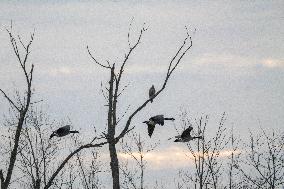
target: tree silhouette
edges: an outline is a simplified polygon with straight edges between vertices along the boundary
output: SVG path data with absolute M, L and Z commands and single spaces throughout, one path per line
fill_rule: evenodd
M 15 165 L 16 159 L 17 159 L 19 143 L 25 119 L 31 103 L 32 91 L 32 86 L 34 66 L 32 63 L 31 66 L 28 62 L 28 58 L 31 52 L 30 49 L 34 39 L 34 33 L 31 34 L 29 42 L 26 44 L 24 43 L 19 35 L 15 37 L 12 31 L 12 23 L 10 29 L 6 29 L 9 35 L 11 44 L 14 52 L 23 74 L 25 78 L 26 89 L 22 95 L 17 90 L 17 99 L 12 99 L 2 88 L 0 91 L 8 102 L 15 113 L 17 118 L 16 130 L 14 134 L 14 143 L 10 155 L 8 167 L 6 171 L 0 170 L 0 174 L 1 188 L 6 189 L 8 188 L 11 181 L 12 176 Z
M 186 28 L 186 36 L 182 43 L 169 62 L 167 71 L 165 77 L 164 81 L 161 87 L 156 90 L 156 94 L 150 99 L 146 100 L 143 104 L 139 105 L 128 117 L 123 129 L 117 136 L 116 133 L 116 127 L 119 121 L 117 115 L 117 106 L 122 89 L 121 84 L 121 79 L 122 81 L 124 71 L 126 68 L 129 58 L 132 54 L 137 48 L 141 42 L 143 34 L 148 30 L 144 25 L 140 31 L 137 39 L 134 44 L 130 44 L 130 32 L 128 32 L 128 52 L 125 56 L 121 64 L 117 68 L 115 64 L 110 64 L 107 60 L 107 65 L 105 65 L 96 59 L 91 52 L 88 46 L 87 47 L 88 52 L 93 61 L 98 65 L 104 69 L 110 71 L 110 78 L 108 83 L 107 92 L 107 102 L 108 106 L 107 123 L 107 133 L 104 135 L 107 140 L 109 148 L 110 160 L 110 165 L 112 174 L 113 182 L 113 189 L 120 189 L 119 172 L 119 164 L 117 156 L 116 144 L 118 143 L 120 139 L 124 137 L 126 133 L 127 133 L 134 128 L 130 128 L 132 119 L 143 109 L 145 108 L 150 101 L 154 99 L 165 89 L 168 82 L 172 74 L 179 64 L 184 56 L 192 46 L 192 40 Z M 131 27 L 131 22 L 130 27 Z

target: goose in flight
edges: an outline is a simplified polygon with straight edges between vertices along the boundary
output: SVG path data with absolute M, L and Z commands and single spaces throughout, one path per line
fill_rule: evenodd
M 66 126 L 61 127 L 58 129 L 54 131 L 53 132 L 50 136 L 50 139 L 55 136 L 60 137 L 66 136 L 67 135 L 71 133 L 80 133 L 77 131 L 70 131 L 70 125 L 66 125 Z
M 157 115 L 152 117 L 147 121 L 142 122 L 145 123 L 146 123 L 148 127 L 148 135 L 151 137 L 155 128 L 155 126 L 156 124 L 164 126 L 162 125 L 164 125 L 164 121 L 166 120 L 170 120 L 174 121 L 176 119 L 172 118 L 165 118 L 164 115 Z
M 203 137 L 201 136 L 197 136 L 195 137 L 191 136 L 191 132 L 193 129 L 194 128 L 190 126 L 182 132 L 182 134 L 175 137 L 177 139 L 173 142 L 188 142 L 190 141 L 198 138 L 199 139 L 203 139 Z
M 155 95 L 155 91 L 156 93 L 155 88 L 153 84 L 152 86 L 149 90 L 149 97 L 151 100 L 151 104 L 153 102 L 153 98 Z

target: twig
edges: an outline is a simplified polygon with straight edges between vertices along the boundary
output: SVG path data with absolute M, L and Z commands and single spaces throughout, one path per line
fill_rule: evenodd
M 14 108 L 18 110 L 19 113 L 20 111 L 20 110 L 15 104 L 7 95 L 1 88 L 0 90 L 4 96 Z
M 110 66 L 106 66 L 98 62 L 93 56 L 90 51 L 88 46 L 87 45 L 87 50 L 92 59 L 96 62 L 95 63 L 99 65 L 104 68 L 111 69 L 111 67 Z M 109 64 L 109 63 L 108 62 L 108 64 Z

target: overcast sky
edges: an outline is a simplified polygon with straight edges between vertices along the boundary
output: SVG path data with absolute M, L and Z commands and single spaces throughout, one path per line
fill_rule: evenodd
M 138 133 L 147 138 L 146 127 L 141 122 L 156 114 L 163 114 L 178 118 L 181 107 L 186 108 L 193 118 L 208 113 L 211 120 L 209 127 L 213 132 L 223 112 L 227 113 L 226 127 L 230 128 L 234 126 L 236 132 L 241 135 L 260 127 L 269 128 L 283 131 L 284 113 L 284 12 L 284 1 L 136 1 L 63 1 L 24 1 L 0 1 L 0 87 L 12 95 L 14 89 L 22 86 L 22 77 L 10 44 L 8 35 L 5 30 L 13 19 L 14 34 L 20 34 L 24 40 L 28 40 L 29 35 L 35 28 L 35 37 L 29 61 L 35 65 L 34 85 L 36 92 L 35 99 L 43 99 L 42 106 L 57 120 L 71 121 L 73 127 L 81 129 L 81 135 L 88 136 L 90 127 L 94 126 L 103 131 L 106 121 L 106 111 L 105 102 L 100 92 L 100 82 L 106 83 L 109 77 L 107 72 L 93 63 L 87 53 L 86 48 L 88 44 L 99 61 L 120 64 L 128 50 L 127 36 L 130 20 L 134 18 L 130 37 L 134 42 L 137 37 L 139 29 L 145 24 L 148 28 L 142 38 L 142 42 L 128 62 L 122 84 L 130 84 L 120 102 L 120 112 L 124 112 L 127 106 L 131 105 L 128 114 L 147 99 L 149 87 L 153 84 L 158 88 L 162 84 L 169 61 L 186 36 L 185 26 L 191 29 L 193 37 L 193 46 L 173 75 L 165 91 L 153 103 L 148 105 L 133 121 Z M 162 144 L 155 153 L 161 157 L 160 165 L 151 158 L 147 158 L 154 165 L 153 169 L 168 169 L 177 168 L 173 162 L 178 161 L 179 156 L 164 158 L 170 152 L 183 152 L 185 148 L 165 140 L 176 133 L 173 124 L 169 123 L 163 128 L 157 128 L 152 141 L 162 140 Z M 4 114 L 8 107 L 4 99 L 0 97 L 0 115 Z M 176 127 L 182 129 L 177 120 Z

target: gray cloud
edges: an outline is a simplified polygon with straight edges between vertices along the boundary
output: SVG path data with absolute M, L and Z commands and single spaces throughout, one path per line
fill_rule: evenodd
M 193 48 L 185 58 L 174 74 L 167 88 L 158 99 L 133 120 L 137 131 L 147 138 L 146 129 L 141 122 L 147 117 L 160 113 L 177 117 L 181 106 L 187 106 L 191 113 L 191 118 L 207 112 L 212 120 L 209 130 L 213 131 L 222 112 L 226 111 L 228 115 L 227 127 L 235 126 L 238 133 L 247 134 L 247 128 L 259 128 L 258 119 L 265 128 L 283 129 L 284 113 L 283 54 L 284 50 L 283 39 L 283 1 L 236 1 L 228 3 L 221 1 L 204 1 L 200 2 L 192 1 L 126 1 L 122 2 L 104 1 L 97 2 L 87 1 L 48 1 L 44 2 L 30 1 L 22 3 L 15 1 L 0 1 L 0 8 L 0 75 L 0 87 L 12 94 L 14 88 L 23 87 L 22 77 L 12 51 L 8 36 L 4 28 L 9 26 L 11 18 L 14 23 L 14 32 L 21 35 L 26 42 L 30 33 L 35 28 L 36 34 L 31 54 L 30 61 L 35 64 L 35 86 L 37 94 L 36 98 L 44 99 L 43 105 L 47 106 L 52 115 L 56 118 L 61 119 L 68 117 L 72 118 L 72 123 L 86 131 L 86 136 L 91 125 L 95 125 L 99 130 L 103 130 L 106 122 L 104 100 L 100 92 L 100 82 L 107 83 L 108 73 L 97 66 L 92 62 L 86 50 L 87 44 L 99 61 L 104 62 L 108 60 L 119 65 L 123 59 L 128 47 L 127 40 L 127 34 L 130 21 L 133 16 L 134 21 L 131 33 L 131 42 L 137 38 L 137 32 L 145 21 L 149 29 L 143 37 L 142 42 L 129 60 L 122 83 L 125 85 L 131 82 L 125 93 L 121 98 L 121 106 L 119 110 L 122 114 L 129 103 L 131 106 L 129 112 L 142 103 L 147 97 L 148 88 L 153 84 L 157 87 L 161 85 L 169 62 L 185 36 L 184 26 L 188 25 L 192 32 L 197 27 L 197 31 L 193 36 Z M 163 140 L 176 132 L 171 123 L 165 128 L 157 128 L 154 138 Z M 0 114 L 5 113 L 7 105 L 0 96 Z M 159 149 L 166 149 L 168 146 L 162 145 Z

